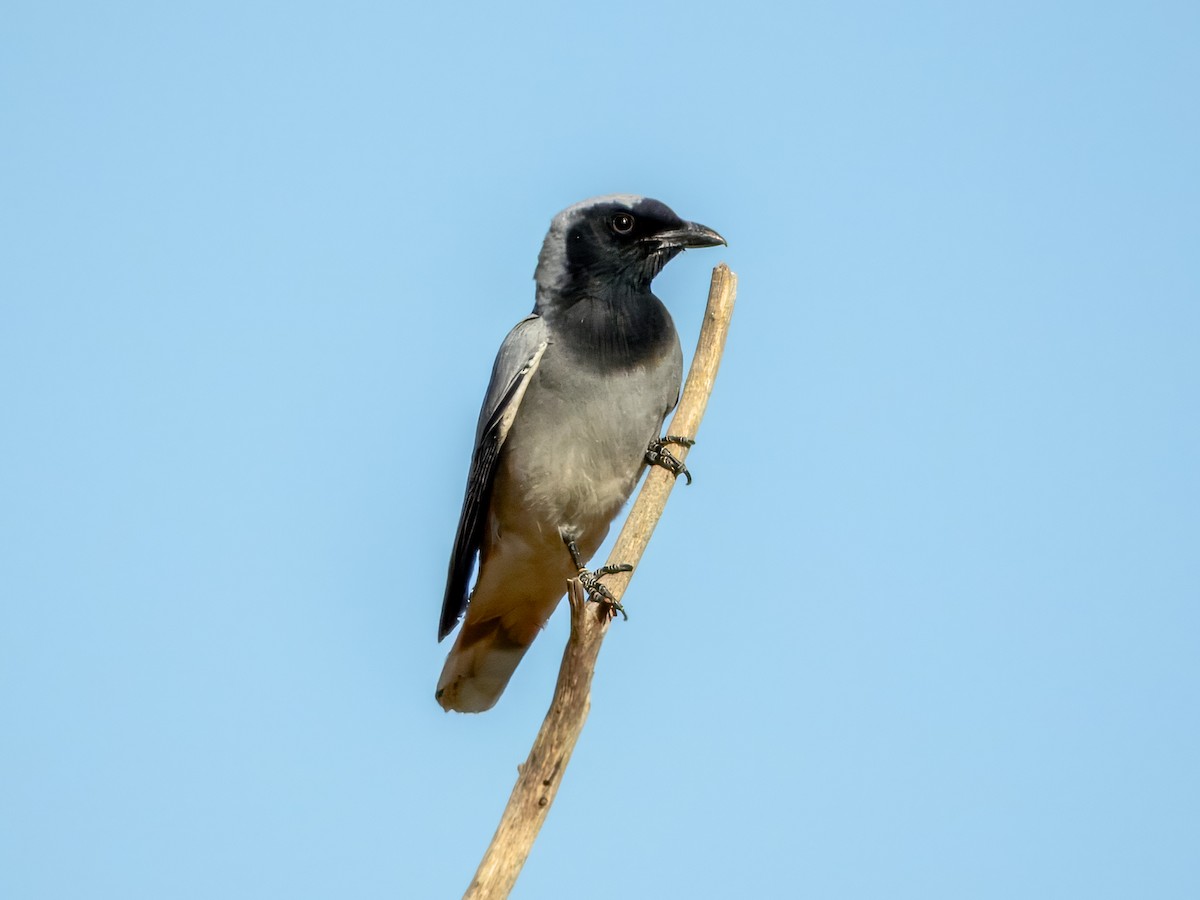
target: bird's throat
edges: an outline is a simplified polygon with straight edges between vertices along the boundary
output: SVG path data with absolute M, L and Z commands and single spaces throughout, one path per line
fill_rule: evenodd
M 659 358 L 670 346 L 675 337 L 675 329 L 669 313 L 659 299 L 647 290 L 640 293 L 587 295 L 568 308 L 559 312 L 554 325 L 555 337 L 564 343 L 573 356 L 602 370 L 637 366 Z

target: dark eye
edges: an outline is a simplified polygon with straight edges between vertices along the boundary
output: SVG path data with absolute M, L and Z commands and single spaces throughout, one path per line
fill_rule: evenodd
M 627 213 L 617 213 L 612 220 L 612 227 L 615 232 L 623 235 L 628 234 L 633 230 L 634 224 L 634 217 Z

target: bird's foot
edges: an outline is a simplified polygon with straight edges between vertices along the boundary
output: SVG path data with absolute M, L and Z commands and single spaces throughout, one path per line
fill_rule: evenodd
M 607 575 L 632 571 L 633 567 L 628 564 L 619 564 L 602 566 L 593 571 L 589 571 L 584 564 L 580 552 L 573 540 L 566 540 L 567 547 L 577 571 L 577 579 L 587 594 L 587 601 L 605 604 L 611 618 L 619 612 L 625 621 L 629 618 L 623 607 L 606 586 L 601 583 L 599 579 Z
M 624 620 L 628 621 L 628 616 L 622 605 L 599 579 L 603 576 L 620 572 L 629 572 L 633 570 L 633 566 L 626 564 L 607 565 L 590 572 L 585 568 L 580 567 L 578 573 L 578 580 L 587 593 L 587 601 L 603 604 L 607 608 L 610 618 L 615 618 L 616 613 L 620 613 Z
M 692 484 L 692 477 L 686 465 L 667 449 L 667 445 L 674 444 L 689 448 L 695 444 L 694 439 L 679 436 L 668 435 L 652 440 L 649 445 L 645 457 L 647 463 L 665 468 L 677 477 L 681 474 L 685 476 L 687 485 Z

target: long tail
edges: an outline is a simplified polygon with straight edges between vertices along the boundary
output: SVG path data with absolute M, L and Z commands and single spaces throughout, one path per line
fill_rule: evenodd
M 513 640 L 498 618 L 482 622 L 464 624 L 447 658 L 439 680 L 435 697 L 446 711 L 483 712 L 494 706 L 529 646 Z

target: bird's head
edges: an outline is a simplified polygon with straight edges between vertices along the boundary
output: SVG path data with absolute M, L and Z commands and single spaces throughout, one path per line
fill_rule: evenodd
M 540 302 L 571 303 L 589 294 L 614 291 L 631 293 L 648 289 L 650 283 L 669 261 L 685 249 L 723 245 L 727 242 L 714 230 L 682 219 L 661 201 L 630 195 L 610 195 L 583 201 L 565 209 L 554 218 L 542 248 L 535 276 Z

